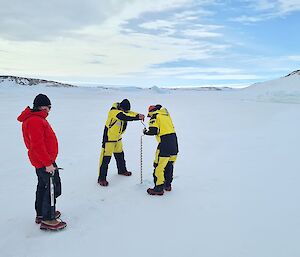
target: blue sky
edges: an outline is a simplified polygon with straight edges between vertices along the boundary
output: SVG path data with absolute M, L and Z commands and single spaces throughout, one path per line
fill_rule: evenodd
M 12 0 L 8 2 L 0 0 L 1 5 L 0 14 L 0 74 L 42 78 L 87 85 L 101 84 L 135 86 L 225 86 L 237 86 L 246 85 L 283 76 L 296 69 L 300 69 L 300 38 L 298 29 L 300 22 L 300 0 L 225 1 L 209 0 L 154 0 L 150 1 L 134 0 L 122 0 L 104 1 L 88 0 L 84 1 L 70 0 L 45 2 L 36 0 Z

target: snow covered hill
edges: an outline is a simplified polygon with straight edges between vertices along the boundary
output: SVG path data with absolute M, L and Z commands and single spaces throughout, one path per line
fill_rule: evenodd
M 254 97 L 261 101 L 274 101 L 287 102 L 300 103 L 300 70 L 297 70 L 283 77 L 269 81 L 254 84 L 249 87 L 244 89 L 244 90 L 249 97 Z
M 287 75 L 285 76 L 287 77 L 295 75 L 299 75 L 300 77 L 300 70 L 296 70 Z
M 10 87 L 15 86 L 37 86 L 56 87 L 74 87 L 74 85 L 67 84 L 58 82 L 40 79 L 29 78 L 14 76 L 0 76 L 0 87 L 2 86 L 6 86 Z
M 248 90 L 255 90 L 259 92 L 268 92 L 272 93 L 277 92 L 300 92 L 300 70 L 297 70 L 281 78 L 265 82 L 257 83 L 249 87 Z
M 260 101 L 258 89 L 226 91 L 171 91 L 166 95 L 154 90 L 106 90 L 102 88 L 24 87 L 0 87 L 0 152 L 1 158 L 0 203 L 1 207 L 0 232 L 0 255 L 4 257 L 77 257 L 87 256 L 124 257 L 152 257 L 156 255 L 170 257 L 299 257 L 300 209 L 299 203 L 300 193 L 300 164 L 299 157 L 300 105 L 292 102 Z M 115 161 L 111 161 L 108 174 L 109 188 L 97 186 L 98 164 L 103 129 L 111 103 L 124 98 L 131 100 L 133 110 L 146 114 L 148 105 L 160 103 L 168 109 L 172 117 L 177 131 L 180 151 L 175 166 L 174 190 L 161 197 L 147 196 L 146 189 L 153 185 L 152 163 L 157 142 L 153 137 L 143 137 L 143 171 L 144 183 L 140 185 L 140 141 L 143 127 L 140 122 L 133 122 L 129 124 L 123 140 L 128 169 L 133 172 L 133 177 L 121 177 L 117 175 Z M 60 151 L 57 164 L 65 169 L 61 173 L 64 194 L 58 199 L 58 208 L 62 213 L 62 219 L 68 222 L 66 230 L 56 233 L 48 233 L 40 230 L 35 223 L 34 200 L 37 180 L 34 170 L 29 163 L 21 134 L 21 124 L 15 119 L 25 107 L 32 104 L 33 99 L 39 93 L 47 94 L 53 103 L 49 119 L 59 139 Z M 274 88 L 269 84 L 268 93 Z
M 214 91 L 229 90 L 233 89 L 229 87 L 218 87 L 208 86 L 204 87 L 204 86 L 186 88 L 188 87 L 164 88 L 156 86 L 153 86 L 149 88 L 144 87 L 128 86 L 121 86 L 123 87 L 112 85 L 103 85 L 99 86 L 99 84 L 88 84 L 82 86 L 87 87 L 97 87 L 104 90 L 125 91 L 140 91 L 142 90 L 151 92 L 162 93 L 167 93 L 174 90 L 179 91 Z M 37 79 L 21 77 L 13 76 L 0 76 L 0 86 L 12 87 L 15 86 L 35 86 L 58 87 L 77 87 L 74 85 L 41 79 Z

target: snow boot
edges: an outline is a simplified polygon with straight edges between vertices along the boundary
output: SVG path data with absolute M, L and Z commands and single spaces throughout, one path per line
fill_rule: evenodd
M 160 196 L 164 194 L 164 190 L 163 189 L 159 189 L 155 187 L 152 189 L 153 188 L 148 188 L 147 191 L 148 194 L 151 195 L 158 195 Z
M 44 217 L 41 216 L 37 216 L 35 220 L 36 225 L 37 224 L 40 224 L 42 222 L 42 218 Z M 55 211 L 55 219 L 56 219 L 60 218 L 61 214 L 61 212 L 59 211 Z
M 100 180 L 99 178 L 98 183 L 100 186 L 104 186 L 105 187 L 109 185 L 108 181 L 104 180 Z
M 126 171 L 122 172 L 118 172 L 118 175 L 129 176 L 133 175 L 131 174 L 133 173 L 129 171 Z
M 171 191 L 172 190 L 172 186 L 170 184 L 169 186 L 165 186 L 164 189 L 166 191 Z
M 53 219 L 55 220 L 49 220 L 41 221 L 40 229 L 43 230 L 56 231 L 64 229 L 67 225 L 66 222 L 64 222 L 59 220 Z

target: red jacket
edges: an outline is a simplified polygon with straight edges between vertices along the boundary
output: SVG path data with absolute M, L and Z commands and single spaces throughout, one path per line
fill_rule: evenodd
M 40 168 L 51 165 L 56 160 L 58 153 L 58 142 L 55 134 L 50 125 L 46 119 L 48 115 L 46 111 L 41 111 L 33 112 L 28 106 L 21 114 L 17 119 L 22 123 L 22 129 L 24 141 L 26 146 L 28 150 L 28 155 L 32 165 L 37 168 Z

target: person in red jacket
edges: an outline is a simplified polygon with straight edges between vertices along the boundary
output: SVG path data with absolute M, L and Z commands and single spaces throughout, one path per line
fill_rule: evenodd
M 32 109 L 28 106 L 17 119 L 22 123 L 22 128 L 23 136 L 26 147 L 28 150 L 28 156 L 32 165 L 35 167 L 38 180 L 35 204 L 36 216 L 35 223 L 40 224 L 40 228 L 46 230 L 58 230 L 66 227 L 66 223 L 60 220 L 59 218 L 61 214 L 59 211 L 54 211 L 54 216 L 51 212 L 50 180 L 52 175 L 54 187 L 54 194 L 55 198 L 54 205 L 55 207 L 56 198 L 61 195 L 61 182 L 58 169 L 55 162 L 58 154 L 58 142 L 55 133 L 46 119 L 51 109 L 51 103 L 49 98 L 46 95 L 40 94 L 35 97 Z

